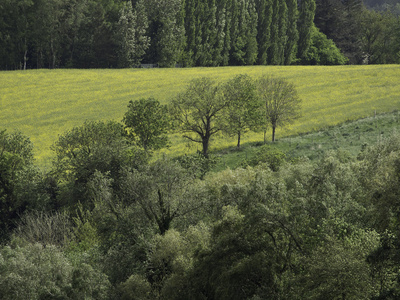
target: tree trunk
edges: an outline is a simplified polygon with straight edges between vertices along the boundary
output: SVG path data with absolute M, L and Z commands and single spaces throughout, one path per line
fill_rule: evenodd
M 275 134 L 276 126 L 273 126 L 272 129 L 272 142 L 275 142 Z
M 208 152 L 209 142 L 209 138 L 205 137 L 203 137 L 202 140 L 203 153 L 204 157 L 208 158 Z
M 241 138 L 241 133 L 239 130 L 238 135 L 237 147 L 239 150 L 240 146 Z

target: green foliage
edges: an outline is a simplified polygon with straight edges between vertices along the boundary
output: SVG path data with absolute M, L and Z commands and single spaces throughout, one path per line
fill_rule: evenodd
M 47 298 L 66 299 L 108 299 L 109 283 L 105 276 L 101 274 L 90 266 L 83 264 L 76 268 L 71 264 L 61 251 L 54 246 L 49 245 L 46 248 L 39 244 L 29 244 L 25 246 L 13 248 L 5 246 L 0 249 L 0 273 L 2 280 L 0 280 L 0 291 L 2 296 L 6 299 L 43 299 Z
M 269 167 L 272 171 L 278 171 L 281 165 L 285 163 L 286 159 L 286 154 L 279 150 L 280 149 L 273 148 L 268 145 L 263 145 L 265 146 L 260 147 L 255 154 L 252 159 L 250 159 L 244 162 L 243 165 L 248 165 L 254 167 L 258 165 L 259 164 L 264 164 Z
M 189 172 L 193 174 L 195 178 L 198 178 L 203 179 L 206 174 L 217 164 L 218 159 L 216 156 L 212 156 L 206 157 L 200 153 L 196 153 L 196 154 L 189 155 L 185 155 L 177 158 L 177 160 L 182 167 Z
M 256 87 L 252 78 L 247 75 L 238 75 L 229 81 L 223 86 L 224 94 L 228 104 L 224 112 L 224 126 L 223 131 L 232 136 L 237 136 L 237 147 L 240 148 L 241 137 L 249 130 L 257 127 L 262 121 L 262 116 L 260 108 L 261 104 L 257 96 Z
M 151 296 L 151 287 L 149 282 L 144 278 L 138 274 L 134 274 L 128 278 L 125 282 L 119 285 L 119 291 L 121 294 L 120 299 L 125 300 L 144 300 L 151 299 L 150 294 Z
M 35 211 L 31 211 L 24 214 L 19 221 L 17 226 L 13 233 L 13 238 L 22 240 L 27 243 L 34 244 L 38 243 L 44 246 L 50 245 L 59 247 L 65 249 L 74 238 L 72 226 L 68 214 L 59 212 L 51 213 Z
M 275 78 L 268 76 L 264 76 L 260 78 L 256 82 L 259 97 L 261 102 L 265 103 L 266 110 L 265 111 L 265 124 L 263 124 L 264 128 L 271 124 L 272 130 L 272 142 L 275 142 L 275 131 L 277 127 L 281 127 L 291 123 L 300 117 L 301 100 L 298 95 L 295 86 L 286 80 L 279 78 Z
M 311 43 L 312 30 L 315 13 L 316 7 L 316 0 L 305 0 L 301 2 L 299 14 L 298 28 L 299 32 L 298 53 L 298 58 L 303 58 L 306 54 Z
M 307 51 L 304 55 L 303 60 L 304 63 L 314 65 L 342 65 L 347 64 L 348 60 L 340 51 L 336 46 L 333 41 L 329 39 L 321 32 L 314 25 L 311 30 L 311 41 L 310 46 Z
M 173 221 L 189 213 L 193 213 L 202 203 L 195 203 L 191 200 L 190 193 L 190 184 L 193 180 L 193 174 L 181 167 L 180 163 L 165 159 L 161 159 L 147 166 L 141 171 L 132 170 L 132 172 L 128 173 L 124 184 L 125 193 L 134 201 L 138 204 L 146 218 L 153 224 L 157 226 L 160 234 L 163 235 L 167 230 L 171 228 Z
M 62 135 L 59 138 L 54 144 L 52 148 L 56 155 L 56 159 L 54 162 L 54 173 L 62 185 L 61 196 L 61 201 L 73 207 L 80 201 L 86 209 L 92 205 L 88 203 L 87 190 L 87 183 L 96 170 L 102 172 L 109 172 L 117 185 L 121 170 L 123 165 L 131 160 L 127 155 L 127 151 L 130 145 L 126 138 L 122 124 L 111 121 L 107 122 L 85 122 L 83 126 L 76 127 Z
M 5 130 L 0 132 L 0 221 L 0 241 L 7 240 L 10 230 L 15 227 L 15 222 L 28 208 L 42 208 L 40 204 L 47 200 L 44 193 L 39 192 L 38 188 L 40 181 L 40 176 L 33 164 L 33 146 L 29 139 L 18 132 L 8 134 Z
M 161 104 L 153 98 L 144 99 L 143 98 L 137 101 L 130 101 L 128 105 L 128 110 L 125 114 L 123 121 L 125 123 L 125 127 L 128 131 L 129 136 L 136 140 L 137 144 L 147 151 L 150 150 L 156 150 L 168 146 L 167 134 L 170 125 L 170 121 L 168 115 L 167 107 Z
M 182 136 L 193 142 L 202 144 L 202 152 L 205 157 L 208 157 L 209 146 L 211 137 L 218 133 L 222 128 L 220 118 L 222 111 L 227 105 L 227 101 L 221 93 L 219 85 L 218 86 L 212 78 L 203 77 L 198 79 L 192 80 L 185 91 L 172 100 L 170 110 L 176 126 L 184 135 Z

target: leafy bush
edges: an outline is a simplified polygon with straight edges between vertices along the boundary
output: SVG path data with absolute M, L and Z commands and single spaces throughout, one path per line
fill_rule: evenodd
M 105 275 L 95 270 L 90 266 L 86 264 L 81 264 L 75 267 L 57 247 L 49 245 L 45 247 L 38 243 L 34 244 L 29 244 L 23 247 L 18 247 L 13 248 L 6 246 L 0 249 L 0 294 L 3 299 L 9 299 L 22 300 L 29 299 L 33 300 L 38 299 L 107 299 L 109 287 L 109 283 Z
M 265 146 L 260 147 L 258 151 L 256 152 L 255 156 L 250 159 L 246 160 L 242 165 L 243 166 L 250 166 L 254 167 L 255 166 L 262 163 L 267 165 L 270 169 L 274 171 L 278 171 L 280 166 L 286 161 L 286 154 L 281 151 L 268 145 L 263 145 Z
M 348 60 L 340 51 L 332 40 L 328 39 L 326 35 L 319 31 L 317 27 L 313 26 L 311 33 L 311 45 L 306 55 L 303 63 L 315 65 L 342 65 L 347 64 Z

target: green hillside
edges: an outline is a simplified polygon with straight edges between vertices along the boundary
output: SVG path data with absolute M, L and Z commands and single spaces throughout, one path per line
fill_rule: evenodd
M 373 115 L 375 111 L 379 113 L 392 111 L 400 108 L 400 65 L 376 65 L 368 66 L 302 67 L 298 66 L 282 67 L 265 66 L 176 69 L 70 70 L 43 70 L 0 72 L 0 111 L 1 129 L 18 130 L 30 137 L 34 144 L 38 164 L 44 166 L 50 163 L 52 154 L 50 147 L 58 135 L 75 126 L 80 125 L 86 120 L 121 120 L 127 108 L 128 101 L 151 96 L 166 104 L 175 95 L 184 88 L 191 79 L 206 76 L 212 77 L 220 81 L 224 81 L 237 74 L 246 73 L 254 77 L 264 74 L 271 74 L 282 77 L 295 84 L 303 101 L 302 118 L 292 126 L 283 130 L 278 129 L 277 138 L 316 130 L 340 123 Z M 186 142 L 177 135 L 173 135 L 171 148 L 163 152 L 177 155 L 196 150 L 196 148 L 187 149 Z M 224 137 L 220 137 L 211 144 L 211 149 L 219 149 L 234 145 L 236 140 Z M 262 134 L 253 133 L 243 137 L 243 143 L 263 140 Z

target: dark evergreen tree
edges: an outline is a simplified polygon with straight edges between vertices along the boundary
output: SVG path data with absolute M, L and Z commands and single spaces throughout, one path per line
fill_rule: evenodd
M 297 0 L 287 0 L 288 17 L 287 24 L 287 30 L 286 34 L 287 38 L 284 51 L 284 65 L 290 65 L 296 58 L 296 54 L 297 44 L 299 37 L 297 26 L 298 13 L 297 4 Z
M 273 0 L 272 5 L 272 14 L 271 29 L 270 42 L 270 46 L 268 49 L 268 64 L 274 65 L 278 65 L 280 61 L 279 54 L 279 44 L 280 40 L 279 35 L 279 4 L 280 0 Z
M 258 13 L 257 39 L 258 49 L 258 64 L 262 65 L 266 65 L 268 61 L 268 50 L 270 46 L 271 40 L 270 42 L 271 33 L 272 11 L 272 0 L 256 0 L 256 9 Z
M 285 51 L 286 45 L 288 41 L 287 31 L 288 23 L 288 9 L 285 1 L 279 1 L 279 14 L 278 27 L 279 25 L 278 32 L 278 64 L 280 65 L 284 64 L 285 55 Z
M 311 30 L 313 23 L 315 14 L 316 6 L 315 0 L 302 0 L 300 3 L 300 8 L 298 24 L 299 37 L 298 46 L 298 58 L 302 59 L 310 46 L 311 40 Z

